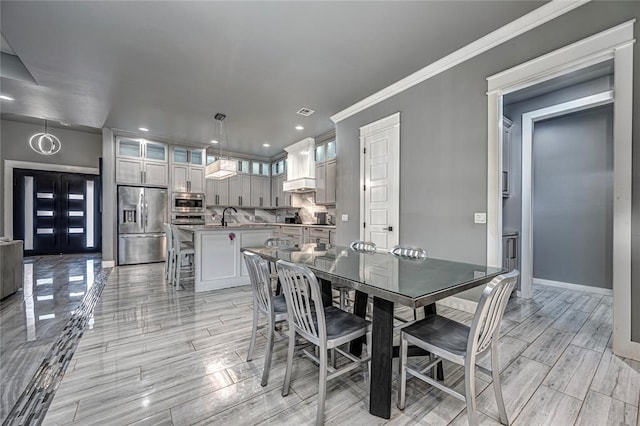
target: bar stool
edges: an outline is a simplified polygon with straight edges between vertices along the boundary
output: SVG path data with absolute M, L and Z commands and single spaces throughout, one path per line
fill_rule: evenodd
M 193 258 L 195 254 L 193 243 L 189 241 L 180 241 L 179 236 L 179 232 L 176 226 L 172 224 L 171 227 L 173 243 L 173 247 L 175 255 L 174 278 L 174 284 L 176 287 L 180 286 L 182 265 L 182 261 L 186 258 L 189 263 L 188 267 L 189 272 L 193 270 Z
M 163 227 L 166 236 L 165 245 L 165 278 L 169 283 L 173 283 L 174 277 L 174 273 L 173 269 L 175 262 L 175 252 L 173 246 L 172 232 L 170 224 L 164 222 Z

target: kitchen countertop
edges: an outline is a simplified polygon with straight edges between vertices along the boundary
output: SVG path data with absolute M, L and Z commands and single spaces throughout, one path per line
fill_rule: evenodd
M 308 227 L 319 228 L 336 229 L 336 225 L 329 225 L 307 224 L 299 224 L 277 223 L 229 223 L 227 227 L 231 227 L 240 228 L 245 227 L 249 228 L 253 227 L 276 226 L 299 227 Z M 208 224 L 204 226 L 220 227 L 219 223 L 214 224 Z
M 223 227 L 219 224 L 211 225 L 178 225 L 178 228 L 187 231 L 219 231 L 223 232 L 229 230 L 240 230 L 244 229 L 249 230 L 253 230 L 272 229 L 277 225 L 269 224 L 229 224 L 229 226 Z

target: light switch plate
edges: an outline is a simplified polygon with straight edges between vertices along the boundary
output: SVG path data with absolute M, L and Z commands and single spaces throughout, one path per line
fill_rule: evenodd
M 474 212 L 474 223 L 479 224 L 486 224 L 486 213 L 482 212 L 478 213 L 477 211 L 475 214 Z
M 341 220 L 344 222 L 348 222 L 348 214 L 342 214 L 341 216 Z

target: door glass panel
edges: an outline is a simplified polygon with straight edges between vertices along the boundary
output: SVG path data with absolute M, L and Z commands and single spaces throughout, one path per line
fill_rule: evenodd
M 141 142 L 134 140 L 122 139 L 119 144 L 119 156 L 126 156 L 138 158 L 141 156 L 140 153 Z
M 54 233 L 54 229 L 52 228 L 38 228 L 37 230 L 37 234 L 52 234 Z
M 38 210 L 37 212 L 37 216 L 50 217 L 54 216 L 54 212 L 50 210 Z
M 69 211 L 68 215 L 71 217 L 82 217 L 84 216 L 84 212 L 82 211 Z
M 320 162 L 325 161 L 325 148 L 324 144 L 320 145 L 315 146 L 315 160 L 316 162 Z
M 260 163 L 255 161 L 253 162 L 252 163 L 252 174 L 255 175 L 260 175 Z
M 153 160 L 166 161 L 166 150 L 164 145 L 152 143 L 147 142 L 146 147 L 146 158 Z
M 202 165 L 203 162 L 202 159 L 203 156 L 202 151 L 196 150 L 198 151 L 191 151 L 191 164 Z
M 69 200 L 82 200 L 84 199 L 84 195 L 82 194 L 69 194 L 68 197 Z
M 54 198 L 54 194 L 52 193 L 46 193 L 38 192 L 37 194 L 37 198 L 46 199 L 52 199 Z
M 84 228 L 69 228 L 68 232 L 70 233 L 68 234 L 80 234 L 84 233 Z
M 87 213 L 86 227 L 87 227 L 86 243 L 86 247 L 89 248 L 94 247 L 94 196 L 95 198 L 94 189 L 94 181 L 90 180 L 86 180 L 86 185 L 87 199 L 85 208 Z
M 187 162 L 187 150 L 188 149 L 175 147 L 173 153 L 173 159 L 174 163 L 186 164 Z
M 216 161 L 216 157 L 212 155 L 207 155 L 207 165 L 214 163 Z
M 331 141 L 327 143 L 327 158 L 328 160 L 332 159 L 336 157 L 336 143 L 335 141 Z

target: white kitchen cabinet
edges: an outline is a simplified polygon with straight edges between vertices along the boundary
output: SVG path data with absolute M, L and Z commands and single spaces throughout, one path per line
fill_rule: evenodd
M 305 242 L 304 235 L 304 227 L 298 226 L 288 226 L 284 225 L 280 227 L 280 236 L 285 237 L 292 239 L 295 244 L 302 244 Z
M 308 242 L 312 243 L 321 244 L 325 244 L 327 245 L 331 243 L 331 229 L 318 227 L 310 227 L 308 233 Z
M 235 206 L 246 207 L 250 206 L 251 200 L 251 176 L 247 175 L 237 175 L 228 179 L 229 181 L 229 205 Z
M 256 207 L 271 207 L 271 183 L 269 177 L 253 176 L 251 178 L 251 206 Z
M 292 207 L 292 193 L 287 192 L 283 191 L 283 184 L 287 179 L 286 175 L 280 175 L 278 178 L 278 203 L 279 203 L 278 207 Z
M 120 137 L 116 139 L 117 143 L 116 153 L 116 182 L 120 184 L 143 184 L 159 186 L 168 186 L 168 166 L 167 145 L 162 143 L 149 141 L 141 139 L 136 139 Z
M 229 205 L 229 179 L 220 180 L 210 179 L 206 179 L 206 205 L 211 206 L 225 206 Z
M 315 204 L 321 204 L 334 205 L 336 201 L 336 161 L 332 160 L 324 163 L 316 164 L 316 187 Z
M 173 146 L 171 150 L 171 183 L 172 191 L 177 192 L 184 192 L 203 193 L 205 190 L 205 172 L 204 168 L 205 154 L 205 149 L 195 149 L 177 146 Z

